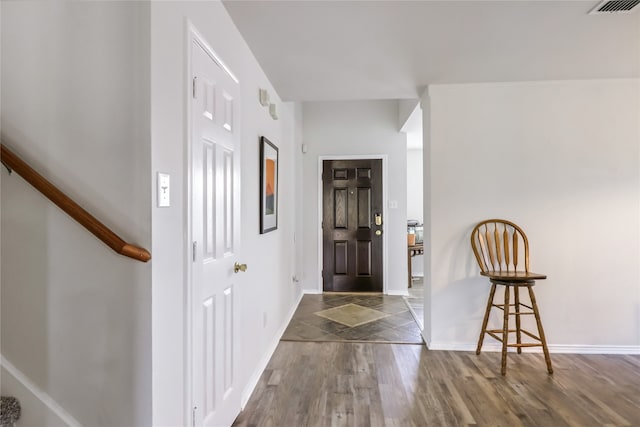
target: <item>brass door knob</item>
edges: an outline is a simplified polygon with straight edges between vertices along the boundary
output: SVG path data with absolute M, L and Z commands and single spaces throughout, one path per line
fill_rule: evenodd
M 380 230 L 376 230 L 375 233 L 376 236 L 378 236 L 382 235 L 382 231 Z
M 245 272 L 247 269 L 247 265 L 245 264 L 240 264 L 236 262 L 234 265 L 234 273 L 238 273 L 240 271 Z

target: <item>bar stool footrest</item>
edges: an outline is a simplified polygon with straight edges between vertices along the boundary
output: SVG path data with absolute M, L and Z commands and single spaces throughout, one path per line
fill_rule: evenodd
M 542 346 L 542 342 L 541 338 L 530 332 L 521 328 L 519 332 L 523 333 L 527 335 L 531 338 L 536 340 L 541 343 L 532 343 L 512 344 L 508 344 L 508 346 L 518 347 L 537 346 Z M 485 330 L 485 333 L 489 335 L 500 342 L 503 342 L 502 335 L 504 330 L 500 329 L 493 329 L 491 330 Z M 517 329 L 510 329 L 506 332 L 511 333 L 517 333 L 518 331 Z

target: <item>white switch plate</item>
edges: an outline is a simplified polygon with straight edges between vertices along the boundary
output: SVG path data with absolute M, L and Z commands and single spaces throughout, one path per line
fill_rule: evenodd
M 398 202 L 395 200 L 390 200 L 388 204 L 390 209 L 397 209 L 398 207 Z
M 170 175 L 166 173 L 157 172 L 157 195 L 158 207 L 170 207 Z

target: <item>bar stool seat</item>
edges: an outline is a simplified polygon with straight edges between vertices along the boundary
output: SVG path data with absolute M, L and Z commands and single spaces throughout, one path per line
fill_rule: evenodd
M 506 375 L 507 355 L 507 347 L 515 347 L 520 355 L 523 347 L 542 347 L 549 375 L 554 374 L 533 288 L 537 280 L 545 280 L 547 275 L 529 272 L 529 255 L 528 240 L 521 228 L 508 220 L 492 219 L 479 223 L 473 230 L 471 236 L 471 244 L 482 275 L 489 278 L 491 287 L 476 352 L 480 355 L 485 335 L 488 335 L 502 343 L 501 375 Z M 501 329 L 486 329 L 492 308 L 503 310 L 503 323 Z M 537 335 L 521 327 L 521 316 L 534 316 L 537 328 Z M 504 286 L 504 298 L 502 302 L 493 302 L 497 286 Z M 520 301 L 520 288 L 527 288 L 530 301 L 530 306 Z M 515 316 L 516 325 L 515 329 L 509 329 L 509 316 Z M 519 258 L 524 257 L 524 270 L 518 270 Z M 510 342 L 509 337 L 514 332 L 516 336 L 516 343 Z M 523 342 L 522 338 L 523 333 L 534 342 Z M 513 291 L 513 303 L 511 303 L 511 291 Z

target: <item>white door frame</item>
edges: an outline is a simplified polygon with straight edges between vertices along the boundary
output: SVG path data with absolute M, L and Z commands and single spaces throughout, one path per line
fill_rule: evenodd
M 191 127 L 192 110 L 191 106 L 192 96 L 192 60 L 191 45 L 196 41 L 226 73 L 237 83 L 239 82 L 237 78 L 215 52 L 203 36 L 189 19 L 185 19 L 185 75 L 184 98 L 186 114 L 184 118 L 185 132 L 184 167 L 184 187 L 185 195 L 183 231 L 184 241 L 184 281 L 185 285 L 184 316 L 184 347 L 183 351 L 184 357 L 184 388 L 183 392 L 185 413 L 184 415 L 185 425 L 193 425 L 193 418 L 194 414 L 192 409 L 193 397 L 192 393 L 193 353 L 192 325 L 193 321 L 192 298 L 192 264 L 193 256 L 192 203 L 191 192 L 193 187 L 192 182 L 192 159 L 191 140 L 192 136 Z M 239 154 L 241 148 L 237 146 Z M 239 179 L 236 185 L 240 185 Z
M 324 160 L 348 160 L 371 159 L 378 159 L 382 160 L 382 181 L 383 225 L 385 224 L 388 213 L 387 191 L 388 183 L 387 165 L 389 157 L 385 154 L 369 154 L 367 155 L 322 155 L 318 157 L 318 219 L 317 223 L 318 233 L 318 282 L 317 293 L 323 293 L 323 279 L 322 275 L 323 265 L 323 231 L 322 227 L 323 209 L 323 182 L 322 177 Z M 386 227 L 383 227 L 383 294 L 387 294 L 388 272 L 388 240 L 385 236 L 386 231 Z

